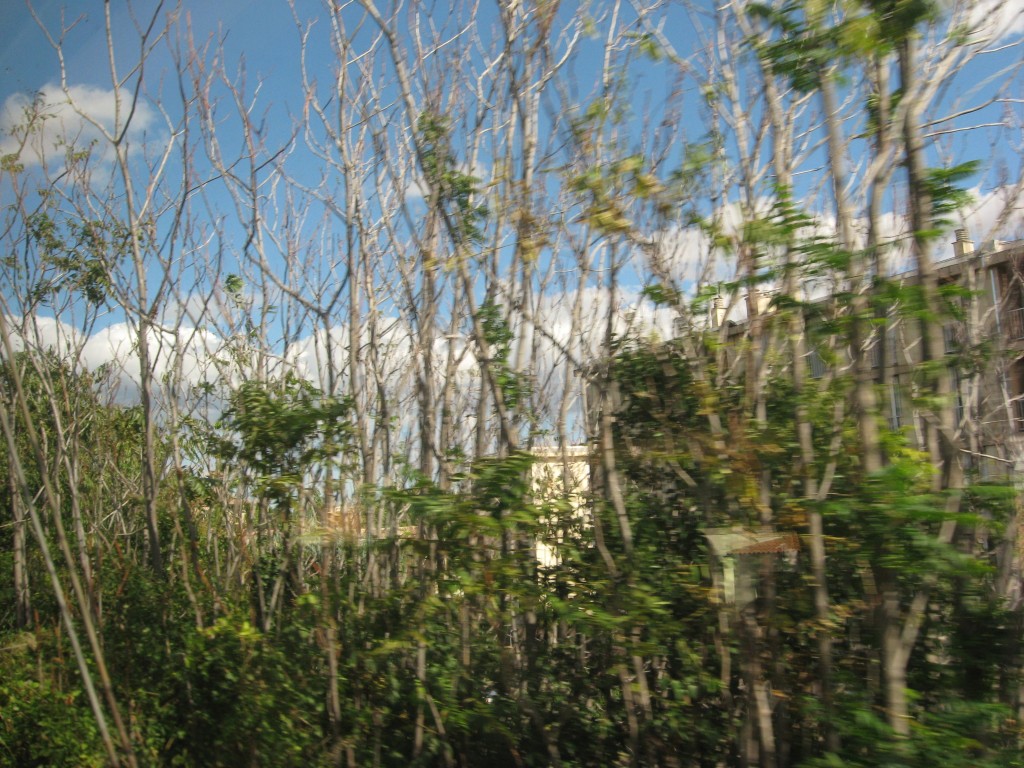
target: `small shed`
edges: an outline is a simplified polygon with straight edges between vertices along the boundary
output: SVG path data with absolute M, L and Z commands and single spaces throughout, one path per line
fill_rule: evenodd
M 704 529 L 704 535 L 709 544 L 712 560 L 711 564 L 714 583 L 721 600 L 739 610 L 756 600 L 760 566 L 763 557 L 784 557 L 788 563 L 795 563 L 800 546 L 797 533 L 782 533 L 766 528 L 753 530 L 735 526 L 734 527 Z

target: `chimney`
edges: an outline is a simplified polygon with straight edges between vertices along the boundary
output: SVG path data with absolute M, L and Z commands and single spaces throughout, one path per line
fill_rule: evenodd
M 721 326 L 725 318 L 725 309 L 721 296 L 715 295 L 709 304 L 709 323 L 712 330 L 717 329 Z
M 953 244 L 954 250 L 954 257 L 959 258 L 963 257 L 974 252 L 974 243 L 969 237 L 966 229 L 955 229 L 956 239 Z
M 678 316 L 673 319 L 673 338 L 679 339 L 686 337 L 688 318 L 683 316 Z

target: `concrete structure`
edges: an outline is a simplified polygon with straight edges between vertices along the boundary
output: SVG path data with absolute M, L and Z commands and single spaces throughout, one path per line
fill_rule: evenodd
M 946 364 L 966 468 L 984 478 L 1024 472 L 1024 261 L 1024 241 L 1009 243 L 990 241 L 976 249 L 965 230 L 957 230 L 951 258 L 936 263 L 939 280 L 951 310 L 942 320 Z M 891 307 L 884 323 L 887 344 L 882 345 L 882 320 L 866 344 L 880 384 L 885 386 L 881 406 L 891 429 L 904 430 L 915 444 L 920 445 L 924 412 L 915 406 L 921 393 L 918 372 L 922 357 L 920 311 L 899 305 Z M 848 371 L 852 357 L 849 350 L 830 348 L 815 340 L 812 326 L 807 341 L 809 374 L 817 379 Z M 729 348 L 747 333 L 747 322 L 725 320 L 721 300 L 713 301 L 709 310 L 708 327 L 721 332 Z M 916 272 L 893 276 L 893 280 L 909 288 L 917 283 Z M 768 305 L 767 315 L 775 311 Z
M 963 446 L 965 467 L 984 478 L 1024 470 L 1024 284 L 1024 243 L 1003 244 L 990 241 L 977 251 L 964 230 L 958 230 L 951 259 L 936 264 L 941 288 L 947 288 L 952 317 L 943 319 L 944 351 L 951 395 L 954 400 L 957 428 Z M 914 407 L 915 389 L 914 372 L 921 362 L 920 324 L 916 319 L 898 318 L 888 326 L 891 353 L 887 361 L 888 399 L 886 410 L 891 427 L 910 431 L 920 445 L 921 415 Z M 882 363 L 880 332 L 874 340 L 873 355 L 876 368 Z M 911 286 L 917 278 L 912 274 L 902 277 Z
M 542 520 L 549 527 L 549 535 L 535 542 L 535 555 L 540 568 L 552 568 L 560 562 L 559 545 L 564 543 L 567 535 L 571 536 L 574 528 L 581 532 L 589 525 L 589 496 L 591 488 L 591 453 L 588 446 L 569 446 L 563 450 L 558 448 L 534 448 L 531 452 L 535 459 L 531 469 L 531 485 L 535 503 L 551 506 L 557 512 Z

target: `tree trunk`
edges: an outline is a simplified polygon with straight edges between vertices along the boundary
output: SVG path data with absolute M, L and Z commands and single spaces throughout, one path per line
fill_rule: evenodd
M 16 625 L 19 630 L 28 630 L 31 625 L 31 597 L 27 566 L 26 533 L 26 520 L 21 495 L 16 483 L 13 470 L 9 468 L 8 485 L 13 516 L 13 582 L 15 594 L 15 611 Z

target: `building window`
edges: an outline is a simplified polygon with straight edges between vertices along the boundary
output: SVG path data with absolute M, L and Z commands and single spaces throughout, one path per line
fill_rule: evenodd
M 1012 395 L 1011 401 L 1012 413 L 1010 427 L 1012 431 L 1024 432 L 1024 358 L 1019 358 L 1010 365 L 1007 370 L 1009 380 L 1008 383 L 1009 391 Z
M 886 329 L 885 334 L 886 345 L 888 357 L 888 367 L 894 365 L 896 361 L 896 344 L 897 338 L 895 326 L 891 326 Z M 882 364 L 883 350 L 882 335 L 879 333 L 870 350 L 872 368 L 879 368 Z
M 1004 315 L 1005 327 L 1007 335 L 1010 340 L 1018 340 L 1024 338 L 1024 308 L 1016 308 L 1005 310 Z
M 1019 432 L 1024 432 L 1024 400 L 1018 399 L 1013 401 L 1015 422 L 1015 430 Z
M 903 426 L 902 401 L 900 390 L 898 377 L 894 376 L 892 381 L 889 386 L 889 428 L 893 431 L 898 431 Z
M 954 426 L 958 427 L 964 423 L 965 409 L 960 371 L 956 368 L 951 368 L 949 371 L 950 391 L 953 399 L 955 421 Z
M 958 353 L 961 347 L 960 340 L 960 326 L 956 323 L 948 323 L 943 326 L 944 348 L 944 353 L 948 355 Z
M 812 350 L 808 355 L 808 366 L 811 378 L 818 379 L 824 377 L 826 370 L 826 364 L 817 350 Z

